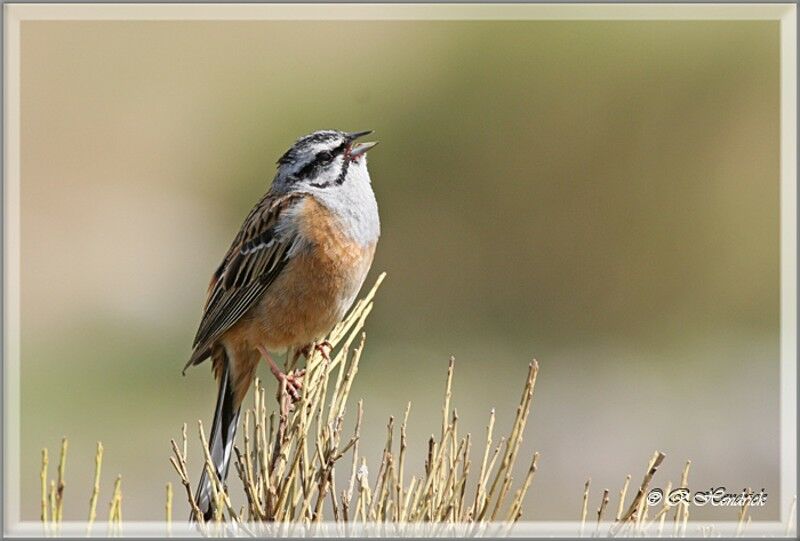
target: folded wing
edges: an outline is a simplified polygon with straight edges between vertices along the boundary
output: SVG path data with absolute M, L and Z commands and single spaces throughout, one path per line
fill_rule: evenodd
M 251 211 L 220 265 L 212 277 L 202 318 L 193 343 L 194 352 L 184 369 L 201 362 L 210 355 L 212 345 L 224 332 L 228 330 L 252 307 L 275 280 L 291 257 L 293 244 L 298 241 L 291 228 L 280 228 L 279 225 L 287 210 L 300 202 L 304 194 L 292 194 L 275 198 L 268 194 Z

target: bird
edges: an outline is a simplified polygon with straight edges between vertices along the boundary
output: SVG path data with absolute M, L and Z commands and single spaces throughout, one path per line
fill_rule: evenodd
M 378 207 L 367 166 L 367 154 L 378 142 L 357 142 L 359 138 L 371 134 L 372 130 L 352 132 L 319 130 L 299 138 L 277 161 L 277 170 L 270 187 L 249 213 L 211 278 L 199 326 L 194 339 L 192 353 L 182 372 L 210 358 L 213 373 L 218 385 L 217 400 L 209 440 L 210 455 L 218 476 L 223 482 L 227 475 L 242 402 L 252 382 L 259 362 L 263 358 L 280 385 L 297 401 L 302 390 L 302 371 L 286 374 L 278 366 L 269 352 L 308 351 L 341 320 L 355 299 L 371 266 L 380 234 Z M 194 499 L 207 521 L 213 516 L 210 479 L 204 468 Z

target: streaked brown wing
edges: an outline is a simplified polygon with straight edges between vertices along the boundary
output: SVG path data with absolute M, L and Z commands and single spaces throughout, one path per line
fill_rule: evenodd
M 208 356 L 213 342 L 234 325 L 257 301 L 279 274 L 285 265 L 292 245 L 298 239 L 281 237 L 276 234 L 276 227 L 283 212 L 301 199 L 304 194 L 294 194 L 278 197 L 267 194 L 250 212 L 219 267 L 212 277 L 202 319 L 193 343 L 194 352 L 187 366 L 198 363 Z

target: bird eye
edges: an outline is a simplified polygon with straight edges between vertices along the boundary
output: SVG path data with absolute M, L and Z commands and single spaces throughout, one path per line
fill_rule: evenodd
M 334 157 L 333 153 L 329 151 L 322 151 L 317 155 L 317 159 L 323 162 L 331 162 Z

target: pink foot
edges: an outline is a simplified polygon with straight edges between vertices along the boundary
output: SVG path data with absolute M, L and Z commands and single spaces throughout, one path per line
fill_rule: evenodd
M 290 372 L 289 374 L 285 374 L 276 364 L 267 350 L 261 345 L 256 348 L 267 361 L 273 374 L 279 383 L 279 389 L 285 388 L 287 392 L 294 402 L 298 401 L 303 387 L 301 380 L 305 373 L 305 369 Z
M 286 374 L 280 371 L 276 374 L 273 372 L 281 388 L 285 387 L 286 391 L 292 399 L 293 403 L 300 399 L 300 394 L 303 388 L 302 379 L 305 374 L 305 369 L 297 371 L 293 371 L 288 374 Z

